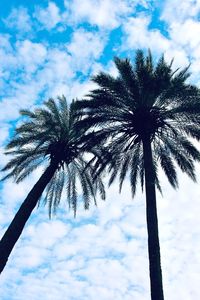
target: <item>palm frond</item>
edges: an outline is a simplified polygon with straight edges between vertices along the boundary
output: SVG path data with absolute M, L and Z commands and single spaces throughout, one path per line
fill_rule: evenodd
M 176 171 L 175 167 L 171 158 L 169 154 L 164 148 L 160 148 L 159 155 L 160 162 L 161 166 L 165 173 L 169 182 L 172 186 L 172 187 L 176 188 L 178 187 L 178 183 Z

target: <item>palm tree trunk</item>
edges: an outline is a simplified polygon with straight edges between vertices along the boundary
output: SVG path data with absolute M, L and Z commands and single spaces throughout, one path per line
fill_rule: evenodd
M 10 254 L 20 236 L 25 225 L 37 203 L 43 192 L 45 188 L 53 176 L 57 168 L 57 164 L 51 163 L 31 190 L 19 209 L 12 221 L 10 225 L 3 236 L 0 242 L 0 273 L 2 272 L 8 260 Z
M 147 222 L 148 242 L 149 264 L 150 277 L 151 293 L 151 300 L 164 300 L 162 281 L 161 261 L 160 256 L 160 251 L 158 229 L 158 224 L 156 202 L 155 179 L 155 174 L 154 170 L 152 153 L 150 137 L 143 140 L 144 165 L 145 171 L 145 179 L 146 201 L 146 214 Z

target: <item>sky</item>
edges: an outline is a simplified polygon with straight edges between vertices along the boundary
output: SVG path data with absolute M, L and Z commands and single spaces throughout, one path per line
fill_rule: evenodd
M 102 70 L 117 75 L 113 62 L 114 56 L 134 58 L 135 52 L 138 48 L 145 50 L 151 49 L 155 62 L 163 53 L 167 61 L 174 59 L 173 68 L 190 66 L 191 75 L 188 81 L 200 86 L 200 0 L 166 0 L 162 1 L 132 0 L 60 0 L 56 1 L 22 0 L 0 0 L 0 165 L 1 169 L 8 159 L 4 154 L 4 147 L 12 134 L 15 127 L 20 121 L 18 110 L 24 108 L 32 109 L 50 97 L 65 95 L 69 102 L 74 98 L 82 98 L 93 86 L 90 77 Z M 41 206 L 35 209 L 10 257 L 9 261 L 0 278 L 0 300 L 41 300 L 96 300 L 146 300 L 150 299 L 145 211 L 145 196 L 140 190 L 132 200 L 127 177 L 121 194 L 119 194 L 117 180 L 107 192 L 107 201 L 99 200 L 97 207 L 91 203 L 90 211 L 85 211 L 81 205 L 78 210 L 77 217 L 73 219 L 73 212 L 68 209 L 64 198 L 56 215 L 49 220 L 47 207 Z M 200 299 L 199 283 L 200 279 L 200 191 L 199 187 L 200 167 L 196 166 L 197 184 L 193 182 L 183 174 L 179 173 L 179 190 L 172 190 L 162 172 L 159 176 L 163 190 L 163 197 L 157 192 L 160 243 L 165 299 L 175 300 L 179 299 L 188 300 Z M 10 180 L 0 184 L 0 235 L 2 235 L 29 191 L 41 174 L 41 170 L 37 170 L 27 179 L 18 185 Z

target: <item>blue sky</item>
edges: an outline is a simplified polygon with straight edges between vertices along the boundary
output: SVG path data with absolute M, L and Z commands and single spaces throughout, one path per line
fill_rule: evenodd
M 189 80 L 198 85 L 200 84 L 200 1 L 186 0 L 144 1 L 130 0 L 69 0 L 49 1 L 1 0 L 0 5 L 0 163 L 2 168 L 8 158 L 4 156 L 4 146 L 15 126 L 20 121 L 18 111 L 22 108 L 32 108 L 49 98 L 64 94 L 70 102 L 72 98 L 82 97 L 94 86 L 89 77 L 102 70 L 114 75 L 116 71 L 112 60 L 114 56 L 134 58 L 135 50 L 139 48 L 146 50 L 150 47 L 155 60 L 163 53 L 169 62 L 174 57 L 174 68 L 190 65 L 191 76 Z M 148 269 L 146 224 L 145 219 L 145 196 L 139 191 L 133 201 L 127 180 L 120 196 L 117 182 L 108 190 L 106 202 L 98 201 L 98 207 L 92 206 L 86 213 L 80 205 L 77 218 L 73 220 L 73 213 L 68 211 L 64 200 L 56 215 L 49 221 L 47 208 L 41 206 L 35 210 L 13 252 L 0 280 L 0 299 L 5 300 L 37 299 L 52 300 L 93 300 L 97 298 L 101 300 L 145 300 L 150 299 Z M 166 299 L 175 300 L 179 299 L 186 300 L 200 299 L 199 281 L 200 277 L 200 228 L 199 224 L 200 198 L 199 180 L 196 185 L 183 175 L 179 174 L 180 190 L 174 191 L 169 185 L 161 171 L 160 176 L 163 189 L 163 198 L 158 193 L 158 211 L 164 288 Z M 34 182 L 39 178 L 42 170 L 38 170 L 24 182 L 17 185 L 10 180 L 0 185 L 0 235 L 3 233 Z M 200 179 L 199 173 L 200 169 L 197 165 L 197 178 Z

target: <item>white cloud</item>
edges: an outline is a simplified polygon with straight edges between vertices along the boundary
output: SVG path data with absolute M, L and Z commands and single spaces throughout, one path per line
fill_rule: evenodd
M 80 99 L 85 96 L 85 95 L 89 93 L 89 91 L 93 89 L 94 88 L 94 84 L 90 81 L 83 82 L 83 83 L 76 81 L 75 80 L 70 86 L 66 94 L 69 100 L 72 99 L 76 99 L 76 98 Z
M 142 16 L 138 17 L 130 17 L 126 23 L 124 24 L 123 28 L 125 35 L 124 39 L 126 44 L 121 47 L 132 49 L 145 48 L 145 49 L 150 48 L 153 52 L 158 53 L 162 53 L 168 50 L 170 46 L 170 41 L 164 36 L 162 34 L 158 29 L 151 29 L 151 30 L 148 28 L 150 23 L 150 17 L 145 16 Z
M 185 23 L 173 22 L 171 25 L 169 30 L 170 36 L 170 38 L 180 46 L 185 47 L 189 51 L 193 53 L 197 49 L 196 48 L 200 46 L 200 23 L 194 20 L 190 19 L 189 19 L 184 22 Z
M 167 61 L 174 59 L 173 68 L 182 67 L 189 65 L 189 50 L 187 53 L 187 49 L 183 48 L 183 43 L 185 42 L 180 43 L 181 38 L 175 38 L 177 31 L 172 37 L 169 33 L 169 37 L 165 37 L 160 31 L 159 29 L 149 29 L 149 27 L 151 20 L 149 16 L 143 16 L 129 18 L 125 25 L 124 23 L 123 29 L 125 34 L 123 39 L 122 50 L 128 50 L 130 53 L 130 49 L 145 49 L 145 50 L 149 48 L 155 56 L 159 57 L 162 54 L 164 54 Z M 183 31 L 182 31 L 184 36 L 184 29 Z
M 94 61 L 101 56 L 106 42 L 104 37 L 98 35 L 97 33 L 93 34 L 82 29 L 80 29 L 74 32 L 70 41 L 66 44 L 59 48 L 55 47 L 51 47 L 47 44 L 37 43 L 27 39 L 24 39 L 11 44 L 9 35 L 1 35 L 1 40 L 0 51 L 1 55 L 0 60 L 0 70 L 3 76 L 1 81 L 2 91 L 2 99 L 0 106 L 4 111 L 0 116 L 0 121 L 9 120 L 13 120 L 17 118 L 19 109 L 23 107 L 30 107 L 40 99 L 40 94 L 43 94 L 43 99 L 50 97 L 56 97 L 63 94 L 71 101 L 71 98 L 82 96 L 91 86 L 87 79 L 84 81 L 75 80 L 76 71 L 86 75 L 98 65 Z
M 129 6 L 127 1 L 117 0 L 119 1 L 111 0 L 88 0 L 82 1 L 74 0 L 70 2 L 65 0 L 65 4 L 66 8 L 69 12 L 66 14 L 66 18 L 68 17 L 71 22 L 87 22 L 93 25 L 97 25 L 98 27 L 110 29 L 116 28 L 120 25 L 120 21 L 121 17 L 126 16 L 129 12 L 133 11 L 136 3 L 131 2 L 131 5 Z
M 164 2 L 162 16 L 160 17 L 168 23 L 177 22 L 183 22 L 187 19 L 189 18 L 196 17 L 197 18 L 200 11 L 200 1 L 198 0 L 186 0 L 182 1 L 178 0 L 168 0 Z
M 182 48 L 178 46 L 176 47 L 171 46 L 173 47 L 169 49 L 169 50 L 164 53 L 166 61 L 171 62 L 173 59 L 173 63 L 172 67 L 173 69 L 182 68 L 189 66 L 190 61 L 186 51 Z
M 13 8 L 11 12 L 7 18 L 5 19 L 4 20 L 5 25 L 9 28 L 14 29 L 20 33 L 21 34 L 27 33 L 32 31 L 32 21 L 30 15 L 28 14 L 28 10 L 24 7 L 21 7 L 17 8 Z
M 42 89 L 45 89 L 46 93 L 43 97 L 55 97 L 62 94 L 66 95 L 67 91 L 68 91 L 70 82 L 74 80 L 75 75 L 75 71 L 73 67 L 70 55 L 64 50 L 60 50 L 56 48 L 48 49 L 48 52 L 45 64 L 39 69 L 37 79 L 38 84 L 40 83 Z
M 35 82 L 35 81 L 31 82 L 31 78 L 29 82 L 29 80 L 22 84 L 18 84 L 14 82 L 10 82 L 12 83 L 14 87 L 12 91 L 13 95 L 14 96 L 7 97 L 3 97 L 2 101 L 0 103 L 0 110 L 4 110 L 4 114 L 0 114 L 0 122 L 4 121 L 8 121 L 15 120 L 19 117 L 19 110 L 23 108 L 31 108 L 31 107 L 37 100 L 40 89 L 41 88 L 40 83 Z M 27 84 L 30 82 L 30 85 Z
M 63 239 L 65 235 L 69 232 L 70 228 L 71 227 L 58 220 L 54 219 L 52 219 L 47 222 L 43 222 L 38 225 L 38 223 L 36 226 L 30 225 L 28 226 L 24 235 L 24 239 L 28 239 L 32 240 L 36 236 L 38 237 L 37 238 L 34 244 L 35 246 L 44 248 L 49 247 L 47 248 L 54 246 L 55 243 L 61 239 Z M 46 210 L 47 212 L 47 208 L 46 206 Z
M 16 64 L 16 61 L 14 55 L 14 50 L 10 42 L 10 40 L 11 36 L 7 34 L 0 34 L 0 70 L 2 77 L 1 79 L 4 81 L 5 79 L 7 80 L 9 76 L 9 73 L 10 69 L 15 68 Z M 2 83 L 1 83 L 2 85 L 4 84 Z
M 196 1 L 188 0 L 180 2 L 179 0 L 173 1 L 169 0 L 165 2 L 165 3 L 161 17 L 161 19 L 165 21 L 168 29 L 168 33 L 171 46 L 167 54 L 169 56 L 174 56 L 175 60 L 179 66 L 183 65 L 187 65 L 191 63 L 190 71 L 192 72 L 191 80 L 196 83 L 200 83 L 200 67 L 199 62 L 200 54 L 200 32 L 199 19 L 198 21 L 200 10 L 200 0 Z M 176 7 L 180 8 L 177 11 Z
M 34 17 L 39 21 L 43 28 L 48 29 L 46 30 L 51 30 L 57 26 L 60 23 L 61 19 L 60 11 L 58 6 L 54 2 L 50 1 L 49 0 L 47 8 L 41 8 L 39 5 L 36 9 L 35 14 L 34 12 Z
M 0 68 L 3 75 L 2 82 L 2 94 L 1 98 L 2 98 L 0 105 L 4 112 L 0 117 L 1 121 L 4 120 L 12 120 L 17 118 L 18 114 L 18 110 L 24 106 L 29 105 L 29 107 L 36 101 L 37 95 L 41 88 L 41 84 L 37 80 L 34 73 L 39 70 L 42 64 L 44 63 L 47 53 L 46 47 L 39 43 L 34 43 L 29 40 L 24 40 L 17 42 L 13 45 L 10 43 L 9 36 L 2 36 L 1 39 L 3 42 L 0 46 L 0 51 L 1 55 L 0 62 L 1 67 Z
M 29 40 L 26 39 L 24 40 L 16 43 L 16 48 L 17 52 L 16 57 L 17 55 L 17 61 L 21 69 L 22 70 L 27 73 L 30 74 L 34 72 L 43 64 L 47 54 L 47 50 L 45 46 L 43 44 L 39 43 L 34 43 Z
M 8 124 L 3 124 L 5 125 L 1 128 L 0 135 L 0 145 L 1 145 L 6 141 L 9 136 L 9 128 Z
M 2 49 L 6 50 L 5 49 L 10 51 L 12 48 L 10 44 L 9 38 L 10 40 L 10 35 L 8 34 L 0 34 L 0 43 L 1 49 Z
M 97 32 L 89 32 L 83 29 L 79 29 L 74 32 L 71 41 L 68 45 L 66 45 L 67 49 L 72 57 L 73 62 L 76 69 L 77 70 L 84 73 L 86 72 L 87 73 L 91 65 L 94 63 L 95 59 L 98 59 L 102 53 L 105 45 L 106 37 L 106 36 L 101 35 Z

